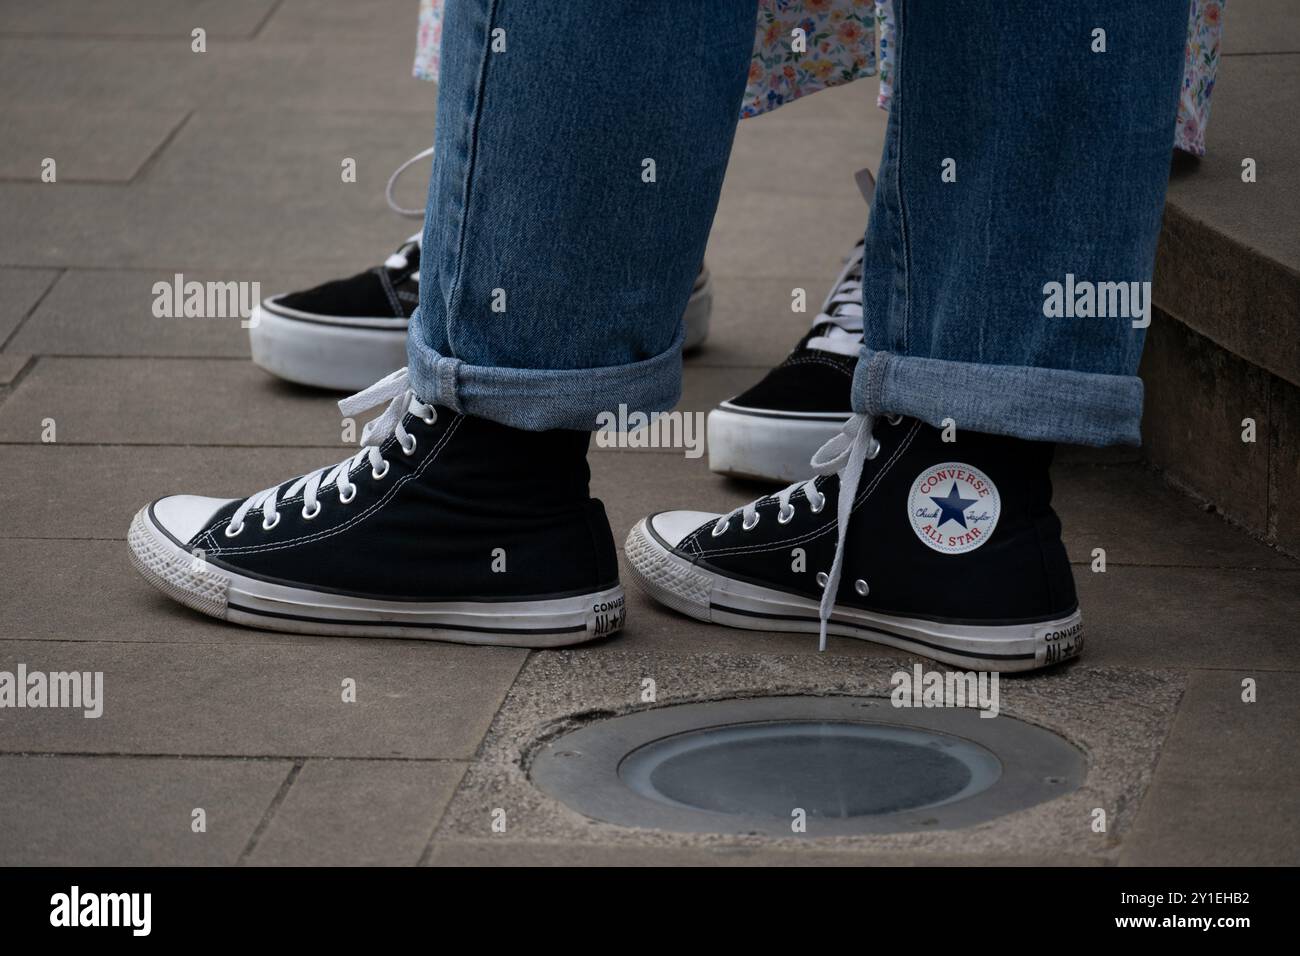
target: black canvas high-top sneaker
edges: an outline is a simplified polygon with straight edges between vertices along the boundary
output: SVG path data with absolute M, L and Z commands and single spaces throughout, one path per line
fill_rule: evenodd
M 1071 570 L 1051 501 L 1051 444 L 966 432 L 945 443 L 939 430 L 913 419 L 875 420 L 857 416 L 812 459 L 818 475 L 724 515 L 685 511 L 658 513 L 636 524 L 626 542 L 626 553 L 637 582 L 657 601 L 697 619 L 749 629 L 820 632 L 849 636 L 882 643 L 963 668 L 1019 671 L 1050 665 L 1080 654 L 1083 632 Z
M 429 638 L 463 643 L 545 647 L 573 644 L 620 630 L 625 614 L 614 543 L 602 504 L 588 492 L 587 432 L 526 432 L 428 405 L 412 394 L 403 369 L 339 405 L 346 416 L 387 402 L 387 410 L 363 429 L 361 451 L 337 465 L 309 473 L 246 498 L 227 499 L 179 495 L 158 499 L 134 516 L 128 537 L 133 563 L 150 583 L 180 603 L 226 621 L 274 630 L 331 635 Z
M 851 388 L 863 342 L 863 240 L 859 240 L 850 252 L 809 329 L 786 358 L 749 389 L 719 404 L 707 417 L 707 439 L 710 469 L 723 475 L 783 482 L 805 478 L 809 457 L 842 429 L 851 416 Z M 869 207 L 876 184 L 870 171 L 863 169 L 854 177 Z

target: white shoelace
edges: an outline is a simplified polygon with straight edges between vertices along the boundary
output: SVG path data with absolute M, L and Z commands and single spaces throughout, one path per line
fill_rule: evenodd
M 858 356 L 863 346 L 863 291 L 862 272 L 864 243 L 860 240 L 846 261 L 819 313 L 812 321 L 813 328 L 824 325 L 830 326 L 822 335 L 815 336 L 808 341 L 806 347 L 848 356 Z
M 819 651 L 825 651 L 828 623 L 833 610 L 843 569 L 847 529 L 865 463 L 879 454 L 881 444 L 872 435 L 872 417 L 855 413 L 841 431 L 821 447 L 814 455 L 811 462 L 815 477 L 786 487 L 775 496 L 780 506 L 777 517 L 779 523 L 786 524 L 794 517 L 793 495 L 802 490 L 814 514 L 820 512 L 825 505 L 825 497 L 816 487 L 816 476 L 839 475 L 837 544 L 830 572 L 818 573 L 818 582 L 824 586 L 819 608 Z M 715 523 L 712 533 L 716 537 L 725 533 L 731 520 L 738 515 L 742 515 L 742 530 L 749 531 L 758 524 L 760 517 L 756 505 L 772 496 L 765 496 L 730 512 Z
M 394 196 L 394 189 L 397 181 L 407 169 L 424 158 L 433 156 L 434 148 L 429 147 L 406 160 L 392 173 L 388 181 L 385 192 L 387 202 L 392 210 L 405 217 L 423 219 L 426 212 L 424 208 L 405 208 L 399 205 Z
M 436 419 L 436 409 L 418 399 L 410 388 L 406 368 L 402 368 L 361 391 L 338 402 L 339 411 L 346 417 L 352 417 L 388 401 L 384 413 L 364 425 L 360 439 L 361 449 L 354 455 L 331 467 L 322 468 L 299 477 L 284 491 L 283 500 L 292 499 L 299 491 L 303 492 L 302 517 L 309 520 L 318 515 L 322 506 L 318 498 L 320 491 L 332 485 L 337 488 L 340 503 L 350 503 L 357 494 L 357 486 L 348 479 L 350 472 L 364 460 L 369 459 L 373 479 L 382 479 L 389 471 L 389 462 L 380 455 L 380 447 L 390 435 L 395 435 L 403 453 L 409 455 L 415 451 L 416 439 L 401 424 L 407 411 L 431 425 Z M 243 501 L 233 514 L 224 533 L 228 537 L 235 537 L 243 530 L 244 520 L 250 511 L 262 510 L 264 531 L 274 528 L 280 519 L 276 508 L 282 483 L 257 493 Z
M 424 219 L 425 208 L 406 208 L 397 203 L 394 193 L 396 184 L 401 175 L 414 164 L 434 154 L 434 147 L 429 147 L 406 160 L 391 174 L 385 189 L 385 198 L 390 208 L 403 217 Z M 422 232 L 418 232 L 406 240 L 402 248 L 390 255 L 383 264 L 386 268 L 396 270 L 406 269 L 410 263 L 403 250 L 412 243 L 419 249 L 422 243 Z M 418 271 L 410 277 L 418 283 L 419 277 Z

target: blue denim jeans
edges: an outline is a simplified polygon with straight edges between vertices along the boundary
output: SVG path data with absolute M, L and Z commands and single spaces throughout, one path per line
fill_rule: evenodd
M 1012 0 L 898 0 L 898 60 L 887 139 L 867 234 L 864 282 L 866 341 L 852 391 L 855 411 L 905 414 L 973 430 L 1092 444 L 1137 442 L 1143 392 L 1135 372 L 1143 337 L 1131 314 L 1081 316 L 1072 294 L 1081 283 L 1116 285 L 1150 281 L 1165 191 L 1185 36 L 1187 0 L 1117 0 L 1085 5 Z M 408 344 L 412 383 L 423 399 L 520 428 L 594 428 L 597 415 L 623 405 L 646 412 L 670 409 L 680 396 L 681 315 L 702 258 L 733 136 L 755 32 L 756 0 L 648 5 L 592 0 L 451 0 L 445 13 L 435 149 L 421 261 L 421 299 Z M 1062 315 L 1049 314 L 1052 283 L 1071 293 Z M 1093 52 L 1096 29 L 1105 30 L 1106 52 Z
M 897 0 L 896 82 L 864 254 L 864 349 L 852 386 L 855 412 L 908 414 L 938 426 L 945 418 L 973 431 L 1096 445 L 1138 443 L 1143 391 L 1137 372 L 1147 321 L 1119 302 L 1121 291 L 1149 289 L 1167 182 L 1186 35 L 1188 0 L 1109 0 L 1103 3 L 1059 4 L 1028 0 L 946 0 L 942 3 Z M 1045 309 L 1053 282 L 1081 308 Z M 1105 31 L 1105 52 L 1094 52 L 1097 29 Z M 1091 308 L 1078 300 L 1092 289 Z
M 681 393 L 682 314 L 702 261 L 737 123 L 755 31 L 757 0 L 715 0 L 659 4 L 588 0 L 451 0 L 445 11 L 434 158 L 421 257 L 420 302 L 407 344 L 411 382 L 423 399 L 524 429 L 570 428 L 594 430 L 598 413 L 620 407 L 649 412 L 671 409 Z

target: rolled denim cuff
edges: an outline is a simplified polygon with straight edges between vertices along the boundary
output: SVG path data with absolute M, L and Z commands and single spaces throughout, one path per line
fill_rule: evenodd
M 648 359 L 623 365 L 573 370 L 524 369 L 468 365 L 459 359 L 444 356 L 412 336 L 408 337 L 408 374 L 413 388 L 420 400 L 519 429 L 538 431 L 561 428 L 595 432 L 601 412 L 617 412 L 620 405 L 646 414 L 671 410 L 680 398 L 682 381 L 681 349 L 686 328 L 682 323 L 669 349 Z
M 1136 376 L 1114 375 L 1037 367 L 989 365 L 909 356 L 865 349 L 856 370 L 852 387 L 852 410 L 872 415 L 899 414 L 914 417 L 940 428 L 948 418 L 960 429 L 1037 440 L 1096 446 L 1140 444 L 1140 425 L 1144 393 L 1142 380 Z

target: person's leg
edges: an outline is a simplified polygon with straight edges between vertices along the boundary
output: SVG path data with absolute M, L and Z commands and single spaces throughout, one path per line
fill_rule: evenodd
M 1135 375 L 1145 331 L 1134 327 L 1136 297 L 1146 306 L 1169 169 L 1187 19 L 1187 0 L 1117 0 L 1096 4 L 1046 5 L 1026 0 L 1001 4 L 970 0 L 928 6 L 903 0 L 896 4 L 899 43 L 890 130 L 867 235 L 864 269 L 866 344 L 854 378 L 853 410 L 869 414 L 902 413 L 938 426 L 950 417 L 959 428 L 1036 439 L 1099 445 L 1138 442 L 1143 386 Z M 1052 283 L 1075 293 L 1056 315 Z
M 673 4 L 671 18 L 658 6 L 579 0 L 562 4 L 523 0 L 516 2 L 451 3 L 445 15 L 434 162 L 420 276 L 420 307 L 410 326 L 409 362 L 412 385 L 428 400 L 519 428 L 594 428 L 597 414 L 622 404 L 647 413 L 672 408 L 680 391 L 681 316 L 698 274 L 739 114 L 756 22 L 755 0 Z
M 857 416 L 813 461 L 820 476 L 723 516 L 676 511 L 652 516 L 632 530 L 626 550 L 637 577 L 653 596 L 696 617 L 736 626 L 812 630 L 867 637 L 956 664 L 1014 670 L 1056 663 L 1081 651 L 1082 629 L 1071 572 L 1051 503 L 1052 440 L 1099 444 L 1137 441 L 1142 386 L 1136 375 L 1145 280 L 1150 280 L 1172 142 L 1187 14 L 1187 0 L 1136 0 L 1071 6 L 962 0 L 941 4 L 898 1 L 898 56 L 889 131 L 865 246 L 862 275 L 865 348 L 855 370 L 851 396 Z M 1061 317 L 1052 315 L 1054 282 L 1073 291 Z M 1092 310 L 1088 313 L 1084 282 L 1093 284 Z
M 622 403 L 646 413 L 670 408 L 679 393 L 683 309 L 697 277 L 737 118 L 755 26 L 755 0 L 673 4 L 673 15 L 632 3 L 455 0 L 446 14 L 434 173 L 420 258 L 420 311 L 412 320 L 411 365 L 339 405 L 346 417 L 387 402 L 387 411 L 363 429 L 360 453 L 241 500 L 170 495 L 137 513 L 128 535 L 134 562 L 151 584 L 193 608 L 230 621 L 281 630 L 358 635 L 431 637 L 466 642 L 555 647 L 610 633 L 622 627 L 624 607 L 613 538 L 602 505 L 589 496 L 586 450 L 597 415 Z

